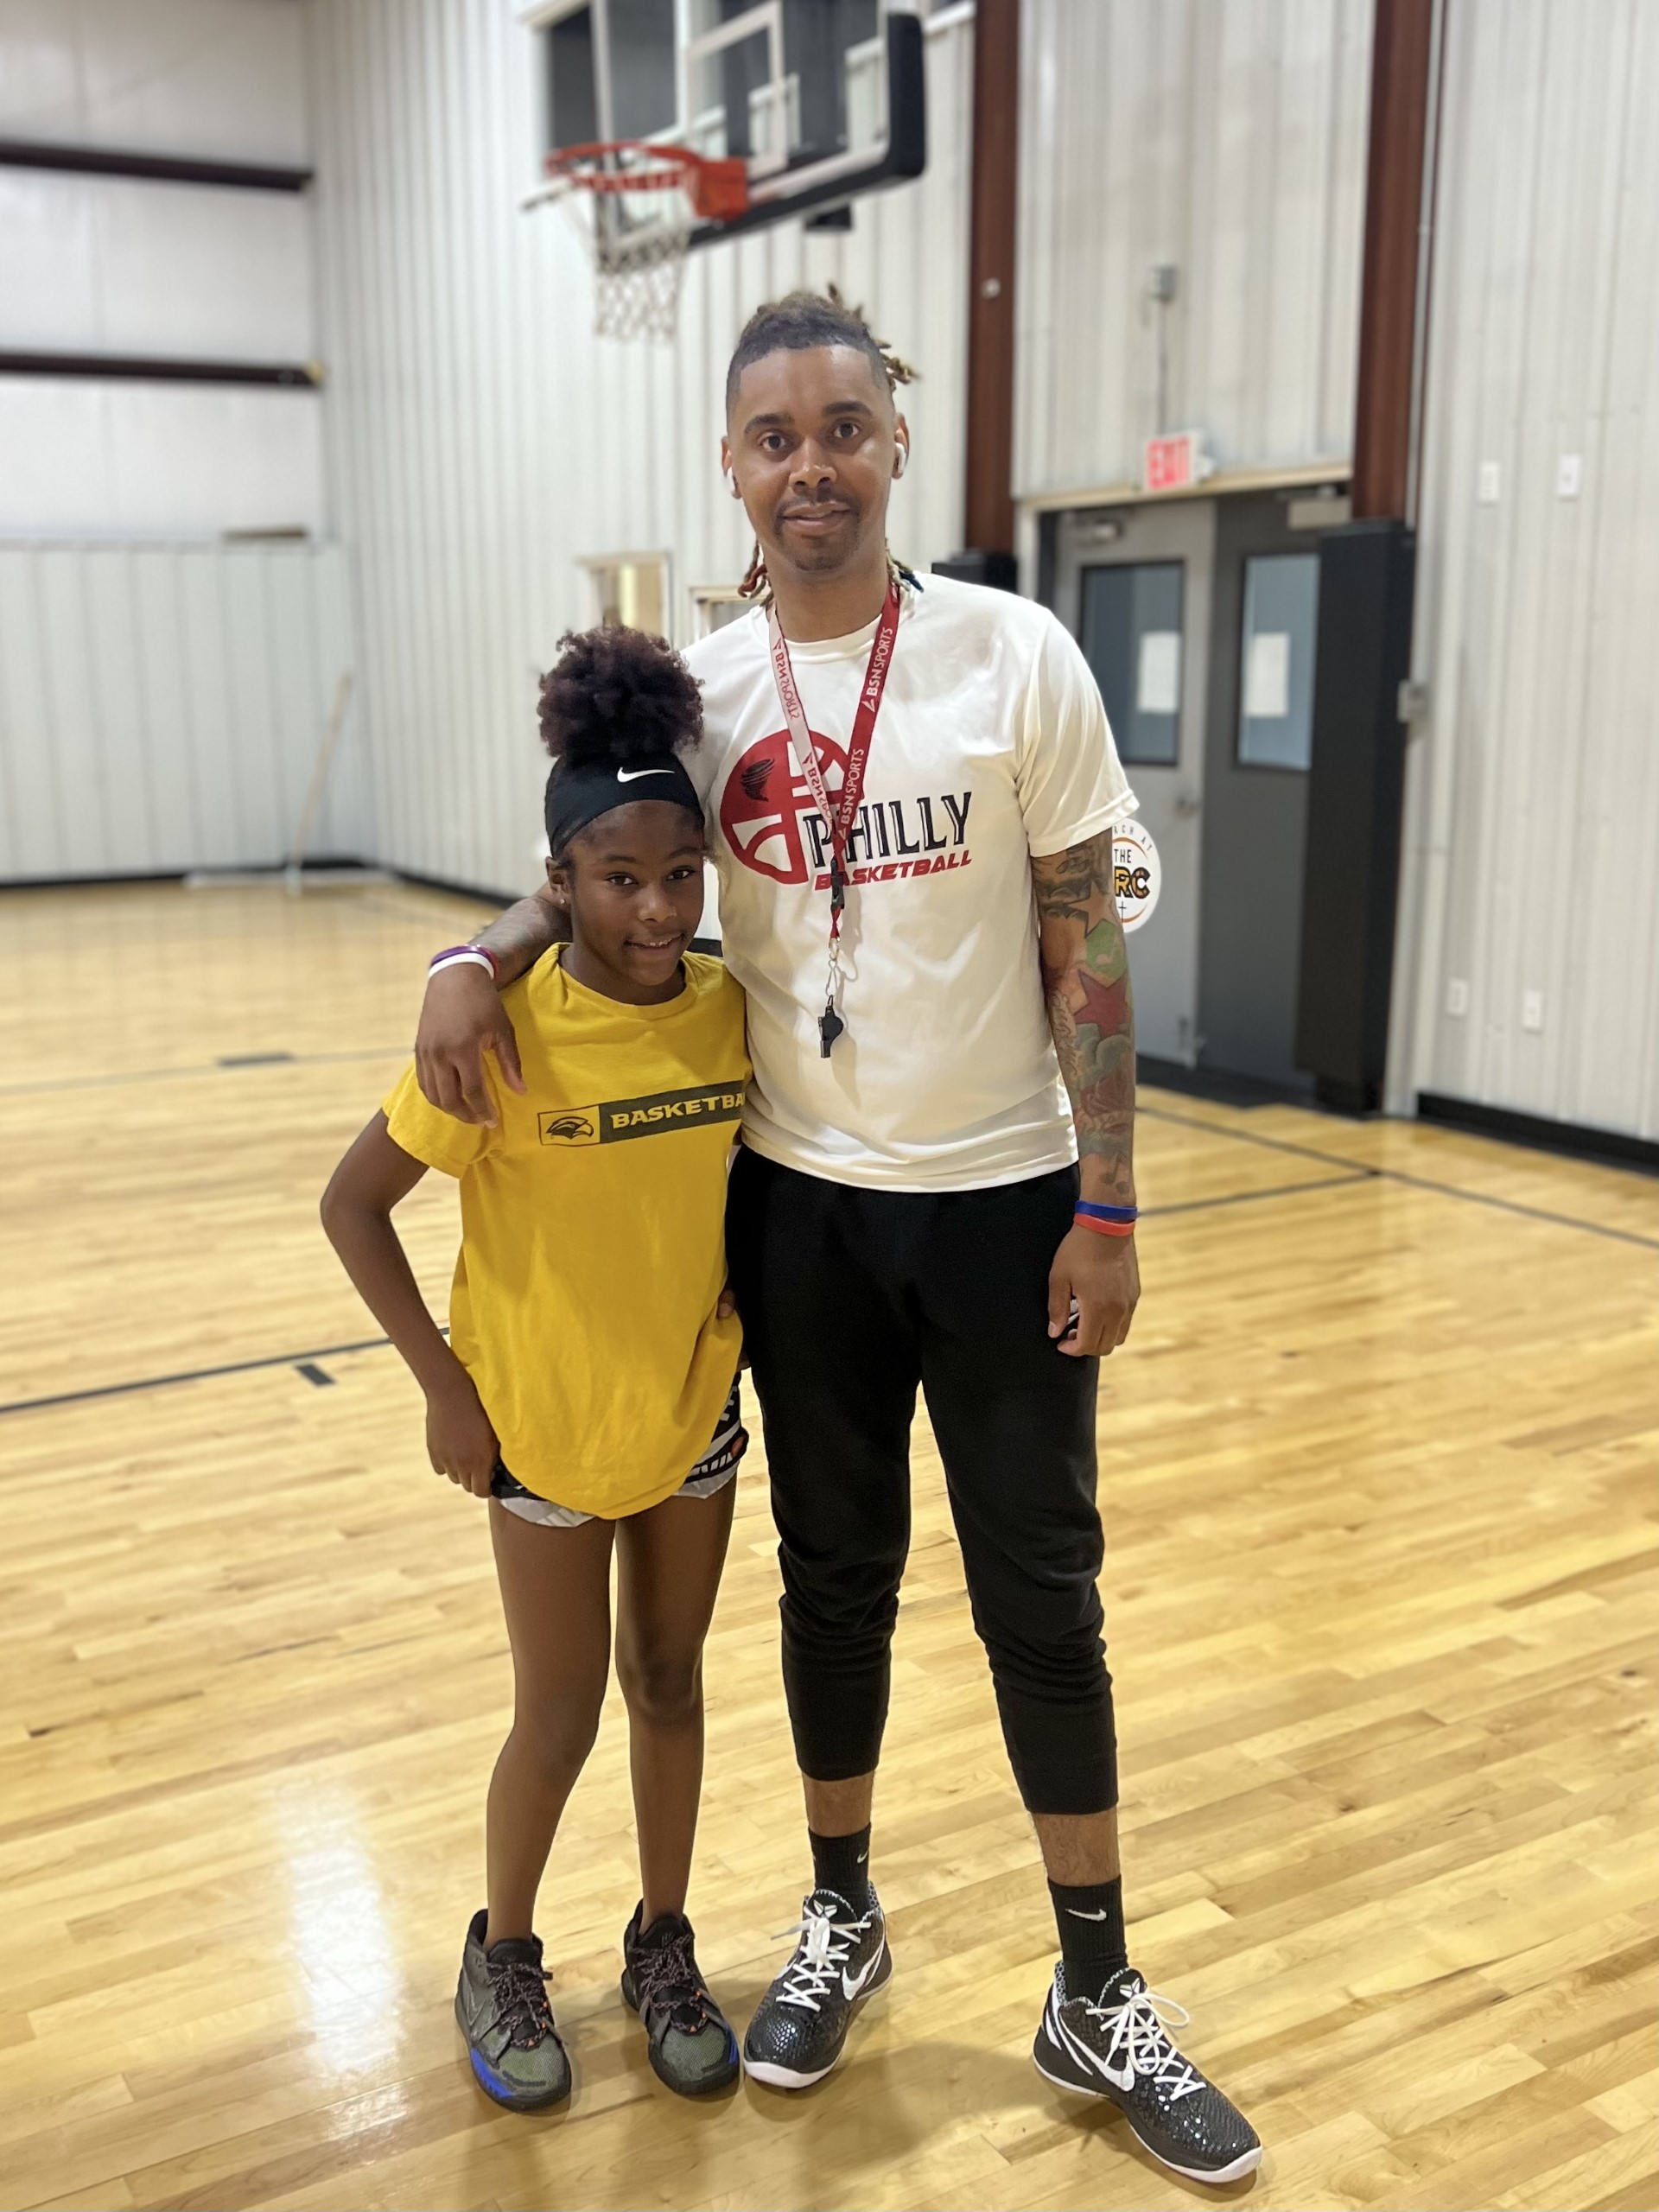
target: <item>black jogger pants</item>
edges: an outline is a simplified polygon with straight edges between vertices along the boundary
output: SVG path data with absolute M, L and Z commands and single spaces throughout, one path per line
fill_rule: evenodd
M 809 1778 L 837 1781 L 875 1769 L 888 1702 L 890 1645 L 910 1535 L 909 1434 L 919 1383 L 941 1452 L 976 1628 L 987 1649 L 1008 1755 L 1025 1803 L 1035 1813 L 1087 1815 L 1116 1803 L 1115 1732 L 1096 1583 L 1103 1551 L 1096 1499 L 1095 1414 L 1098 1361 L 1060 1354 L 1047 1336 L 1047 1277 L 1056 1249 L 1070 1227 L 1078 1181 L 1073 1168 L 988 1189 L 919 1194 L 867 1190 L 805 1175 L 741 1149 L 733 1167 L 728 1221 L 728 1261 L 762 1413 L 782 1570 L 783 1669 L 799 1766 Z

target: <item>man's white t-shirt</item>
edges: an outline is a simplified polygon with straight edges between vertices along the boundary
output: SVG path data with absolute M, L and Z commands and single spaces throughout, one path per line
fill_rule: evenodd
M 685 657 L 703 687 L 706 737 L 686 762 L 702 795 L 720 884 L 720 924 L 728 969 L 747 990 L 753 1074 L 743 1139 L 763 1156 L 805 1173 L 861 1186 L 914 1192 L 982 1187 L 1030 1179 L 1076 1159 L 1074 1126 L 1059 1077 L 1039 978 L 1031 861 L 1088 839 L 1135 810 L 1096 683 L 1075 641 L 1046 608 L 1010 594 L 933 576 L 906 594 L 849 849 L 850 887 L 842 931 L 842 1034 L 825 1060 L 817 1027 L 826 995 L 830 835 L 791 751 L 759 609 L 694 645 Z M 790 647 L 798 687 L 834 803 L 875 624 L 849 637 Z

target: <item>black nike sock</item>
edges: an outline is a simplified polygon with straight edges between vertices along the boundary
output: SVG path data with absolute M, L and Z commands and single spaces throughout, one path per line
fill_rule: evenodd
M 864 1911 L 872 1899 L 868 1867 L 872 1828 L 868 1824 L 860 1830 L 845 1835 L 824 1836 L 808 1831 L 813 1859 L 815 1888 L 830 1890 L 844 1900 L 857 1914 Z
M 1098 2003 L 1107 1986 L 1128 1965 L 1121 1877 L 1102 1884 L 1072 1886 L 1049 1882 L 1065 1967 L 1065 1986 L 1067 1998 L 1086 1997 Z

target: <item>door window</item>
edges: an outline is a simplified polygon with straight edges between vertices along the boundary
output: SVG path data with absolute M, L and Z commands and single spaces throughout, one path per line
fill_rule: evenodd
M 1082 574 L 1082 645 L 1103 698 L 1120 757 L 1125 763 L 1174 766 L 1179 755 L 1184 568 L 1180 562 L 1090 566 Z
M 655 635 L 666 635 L 669 599 L 667 556 L 661 555 L 621 555 L 591 558 L 584 563 L 589 573 L 592 619 L 601 625 L 630 626 Z
M 754 602 L 743 597 L 734 585 L 691 586 L 693 639 L 701 639 L 747 614 Z
M 1318 556 L 1312 552 L 1254 556 L 1246 561 L 1236 756 L 1238 765 L 1307 771 L 1311 761 L 1312 702 L 1318 601 Z

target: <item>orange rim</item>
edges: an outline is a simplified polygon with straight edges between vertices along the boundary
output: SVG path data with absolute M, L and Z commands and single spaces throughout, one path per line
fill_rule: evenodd
M 548 175 L 563 178 L 575 188 L 604 194 L 683 188 L 696 215 L 707 219 L 725 219 L 747 208 L 747 167 L 740 157 L 704 157 L 690 148 L 634 140 L 594 143 L 557 149 L 546 156 L 545 166 Z M 630 152 L 645 156 L 647 166 L 629 169 L 601 167 L 607 156 Z

